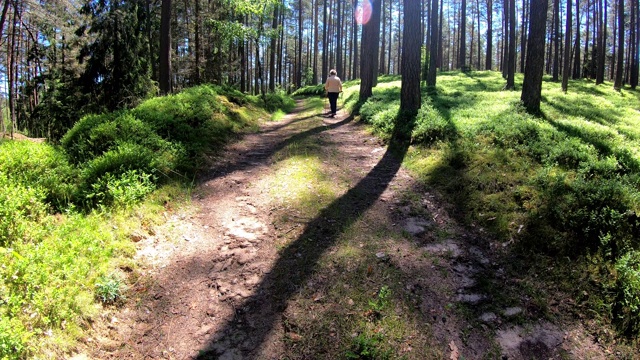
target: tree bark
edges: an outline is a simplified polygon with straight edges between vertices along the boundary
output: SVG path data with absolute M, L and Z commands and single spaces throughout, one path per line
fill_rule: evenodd
M 526 53 L 526 34 L 528 19 L 529 14 L 527 13 L 528 7 L 528 0 L 523 0 L 522 15 L 521 27 L 520 50 L 521 57 L 520 58 L 520 72 L 524 74 L 526 63 L 525 65 Z M 575 0 L 578 1 L 580 0 Z
M 296 58 L 296 65 L 295 84 L 297 88 L 300 88 L 302 84 L 302 50 L 303 38 L 302 40 L 303 32 L 303 1 L 299 0 L 298 3 L 299 10 L 298 15 L 298 44 Z
M 560 4 L 559 0 L 554 0 L 554 4 L 553 17 L 554 15 L 553 24 L 552 36 L 553 46 L 553 74 L 552 72 L 553 81 L 559 81 L 559 55 L 560 33 Z
M 622 80 L 624 68 L 624 0 L 618 0 L 618 43 L 617 54 L 618 52 L 616 71 L 614 85 L 614 89 L 619 90 L 622 88 Z
M 353 23 L 353 63 L 352 78 L 356 78 L 359 77 L 359 63 L 360 65 L 359 56 L 359 49 L 360 47 L 357 40 L 358 38 L 358 29 L 359 27 L 355 21 Z M 353 0 L 353 8 L 355 9 L 357 5 L 357 0 Z
M 411 117 L 415 116 L 421 104 L 420 81 L 420 63 L 421 35 L 420 31 L 414 31 L 420 28 L 420 5 L 419 1 L 413 0 L 404 0 L 404 21 L 402 51 L 402 62 L 401 66 L 402 72 L 401 97 L 401 102 L 400 109 L 402 114 Z M 402 120 L 407 120 L 403 115 Z
M 617 51 L 615 42 L 617 39 L 618 24 L 616 20 L 617 20 L 617 1 L 614 0 L 614 5 L 613 3 L 614 8 L 613 21 L 612 25 L 613 25 L 612 35 L 611 42 L 612 46 L 611 55 L 611 60 L 609 70 L 609 79 L 614 79 L 615 75 L 615 70 L 617 58 Z
M 2 38 L 3 28 L 4 30 L 4 25 L 10 2 L 10 0 L 5 0 L 4 3 L 1 15 L 0 16 L 0 39 Z
M 319 32 L 318 25 L 318 11 L 319 13 L 318 6 L 319 0 L 313 0 L 314 18 L 314 25 L 313 23 L 314 32 L 313 39 L 314 37 L 313 52 L 313 68 L 312 72 L 313 76 L 313 85 L 318 84 L 318 56 L 319 48 L 318 43 L 319 45 L 318 36 Z
M 493 18 L 493 0 L 487 0 L 487 33 L 486 31 L 487 37 L 486 53 L 485 66 L 485 70 L 492 70 L 493 45 L 493 30 L 492 26 Z
M 17 80 L 16 73 L 16 31 L 17 33 L 16 24 L 18 20 L 18 6 L 14 5 L 14 12 L 10 26 L 12 30 L 7 44 L 8 52 L 7 50 L 8 64 L 7 74 L 8 80 L 8 94 L 9 116 L 11 125 L 10 134 L 11 139 L 13 139 L 15 128 L 17 124 L 16 105 L 16 101 L 15 84 Z
M 509 38 L 507 72 L 507 83 L 505 88 L 508 90 L 513 90 L 515 87 L 515 79 L 516 57 L 516 33 L 515 0 L 509 0 Z
M 436 72 L 438 48 L 440 40 L 440 37 L 438 21 L 438 0 L 432 0 L 431 9 L 431 17 L 430 22 L 431 28 L 430 51 L 429 62 L 429 66 L 427 78 L 427 86 L 435 88 L 436 84 Z
M 575 51 L 574 59 L 573 72 L 572 79 L 580 79 L 581 75 L 581 64 L 580 41 L 580 0 L 576 0 L 576 31 L 574 47 Z
M 597 22 L 598 23 L 597 46 L 597 58 L 596 75 L 596 79 L 595 84 L 598 85 L 604 83 L 605 55 L 606 25 L 605 19 L 606 17 L 605 7 L 607 6 L 603 6 L 603 0 L 597 0 L 598 11 Z M 595 53 L 592 55 L 596 55 Z
M 337 1 L 337 34 L 336 41 L 337 39 L 336 54 L 336 69 L 339 76 L 344 76 L 343 57 L 343 21 L 342 6 L 341 8 L 342 1 Z
M 502 39 L 500 68 L 502 72 L 504 80 L 508 78 L 508 60 L 509 38 L 509 10 L 510 4 L 509 0 L 503 0 L 504 11 L 503 12 L 502 35 Z
M 458 68 L 464 71 L 466 70 L 466 17 L 467 5 L 466 0 L 461 0 L 461 12 L 459 24 L 460 33 L 459 50 L 458 64 Z
M 328 60 L 328 35 L 327 14 L 328 10 L 327 3 L 328 0 L 324 0 L 323 13 L 323 38 L 322 42 L 323 46 L 321 76 L 322 80 L 326 79 L 328 75 L 328 70 L 329 65 Z
M 530 13 L 529 31 L 527 45 L 526 64 L 521 99 L 526 110 L 531 113 L 539 113 L 540 109 L 542 81 L 544 66 L 544 53 L 548 4 L 548 0 L 531 0 L 530 5 Z
M 442 9 L 444 8 L 443 4 L 445 0 L 440 0 L 439 5 L 440 3 L 440 13 L 439 17 L 438 30 L 435 35 L 438 36 L 437 57 L 436 66 L 441 69 L 443 65 L 444 51 L 442 42 L 443 24 L 444 21 L 443 16 L 444 11 Z M 437 14 L 437 7 L 436 12 Z
M 382 28 L 381 44 L 380 47 L 384 51 L 380 51 L 379 68 L 378 73 L 383 74 L 386 72 L 385 67 L 385 53 L 384 49 L 386 48 L 386 31 L 388 27 L 384 26 L 386 17 L 386 13 L 385 0 L 381 0 L 382 2 L 381 6 L 382 14 L 381 20 Z M 389 50 L 389 58 L 391 54 Z M 390 2 L 393 0 L 386 0 Z M 388 30 L 391 32 L 391 29 Z
M 362 45 L 361 74 L 361 83 L 359 95 L 359 99 L 363 101 L 369 98 L 372 94 L 372 89 L 376 82 L 378 66 L 377 67 L 379 45 L 380 25 L 381 0 L 372 0 L 372 14 L 370 20 L 363 26 Z
M 276 33 L 278 26 L 280 3 L 274 4 L 272 23 L 271 26 L 272 29 L 270 45 L 269 78 L 269 92 L 275 92 L 275 77 L 276 71 L 275 67 L 276 59 L 276 54 L 277 38 Z
M 478 34 L 477 39 L 478 37 L 477 56 L 476 69 L 479 70 L 481 69 L 481 50 L 482 46 L 481 41 L 481 33 L 480 35 L 481 28 L 480 19 L 481 21 L 480 0 L 476 0 L 477 16 L 477 32 Z
M 569 75 L 570 71 L 571 44 L 572 38 L 571 34 L 572 28 L 572 0 L 567 0 L 566 28 L 565 31 L 565 39 L 564 60 L 562 82 L 562 91 L 566 93 L 567 92 Z
M 161 11 L 160 42 L 160 50 L 159 83 L 160 91 L 163 96 L 171 93 L 171 0 L 162 0 Z
M 201 15 L 200 0 L 195 0 L 195 35 L 194 33 L 195 41 L 195 47 L 194 70 L 194 78 L 195 84 L 200 84 L 201 80 L 200 76 L 201 44 L 201 38 L 200 29 L 202 18 L 201 20 Z
M 391 31 L 393 23 L 393 17 L 389 15 L 389 22 L 388 43 L 388 49 L 387 54 L 388 52 L 389 56 L 387 56 L 387 65 L 386 67 L 390 73 L 391 69 L 391 54 L 393 45 L 392 36 L 392 31 Z M 393 1 L 391 0 L 389 2 L 389 14 L 393 14 Z M 383 25 L 384 27 L 384 22 Z
M 639 35 L 638 30 L 638 1 L 631 1 L 631 5 L 630 10 L 631 10 L 630 19 L 630 45 L 631 49 L 630 64 L 630 85 L 632 89 L 636 89 L 638 82 L 639 73 L 638 42 Z

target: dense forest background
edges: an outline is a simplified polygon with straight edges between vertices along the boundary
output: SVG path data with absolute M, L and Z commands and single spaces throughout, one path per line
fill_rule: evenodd
M 597 85 L 610 78 L 618 89 L 625 83 L 634 88 L 638 85 L 638 2 L 631 0 L 552 0 L 414 0 L 347 1 L 333 0 L 134 0 L 123 1 L 89 0 L 4 0 L 0 21 L 0 70 L 2 93 L 0 132 L 13 130 L 56 141 L 84 114 L 132 107 L 153 95 L 169 93 L 203 83 L 212 83 L 254 94 L 291 90 L 322 82 L 331 67 L 344 79 L 359 79 L 363 70 L 380 74 L 401 74 L 405 2 L 419 9 L 420 26 L 408 30 L 420 42 L 424 80 L 433 72 L 431 85 L 435 84 L 435 70 L 502 70 L 508 88 L 514 88 L 513 72 L 526 72 L 527 62 L 542 62 L 540 69 L 565 85 L 567 77 L 593 79 Z M 528 45 L 536 49 L 531 60 L 526 57 Z M 524 88 L 530 88 L 525 76 Z

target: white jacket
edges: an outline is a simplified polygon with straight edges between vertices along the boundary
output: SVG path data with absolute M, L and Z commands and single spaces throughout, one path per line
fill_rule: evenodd
M 337 93 L 342 92 L 342 84 L 340 78 L 334 75 L 332 75 L 327 78 L 325 85 L 325 90 L 329 93 Z

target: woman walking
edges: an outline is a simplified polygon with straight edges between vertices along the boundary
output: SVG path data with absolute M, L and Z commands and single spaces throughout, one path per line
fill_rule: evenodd
M 335 69 L 331 69 L 330 74 L 326 81 L 325 86 L 325 90 L 330 103 L 331 111 L 330 116 L 334 117 L 337 111 L 337 100 L 339 95 L 342 91 L 342 83 L 339 77 L 337 77 L 337 73 Z

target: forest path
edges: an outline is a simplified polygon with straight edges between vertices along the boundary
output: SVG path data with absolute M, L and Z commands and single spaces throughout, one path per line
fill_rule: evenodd
M 167 211 L 166 223 L 154 227 L 137 243 L 141 277 L 130 290 L 126 305 L 105 315 L 105 322 L 86 343 L 86 351 L 75 358 L 110 359 L 333 359 L 360 356 L 379 350 L 378 357 L 417 359 L 463 359 L 498 358 L 521 359 L 580 358 L 582 353 L 593 355 L 595 346 L 583 338 L 579 329 L 562 329 L 546 321 L 525 322 L 527 298 L 507 308 L 492 307 L 492 294 L 483 292 L 484 277 L 506 282 L 500 267 L 490 255 L 490 242 L 480 234 L 470 232 L 448 215 L 445 207 L 399 165 L 408 149 L 397 145 L 392 150 L 370 135 L 342 109 L 334 119 L 306 108 L 300 101 L 297 110 L 280 121 L 266 123 L 256 132 L 229 146 L 195 188 L 190 208 Z

